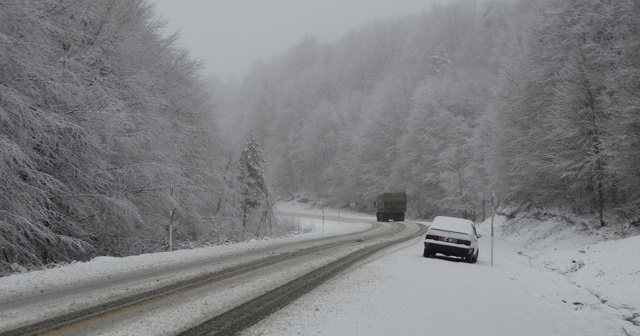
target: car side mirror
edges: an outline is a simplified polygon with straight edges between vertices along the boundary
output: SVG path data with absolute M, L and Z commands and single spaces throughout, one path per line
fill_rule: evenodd
M 477 236 L 478 238 L 482 238 L 482 234 L 479 234 L 478 232 Z

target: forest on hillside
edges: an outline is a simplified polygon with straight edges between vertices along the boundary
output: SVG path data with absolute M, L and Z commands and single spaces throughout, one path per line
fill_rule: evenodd
M 376 194 L 385 191 L 407 191 L 412 216 L 429 219 L 438 213 L 480 220 L 491 193 L 495 192 L 503 212 L 509 215 L 528 209 L 582 215 L 604 225 L 615 223 L 638 225 L 640 217 L 640 3 L 633 0 L 552 0 L 488 1 L 460 0 L 403 19 L 373 23 L 330 43 L 321 43 L 309 37 L 279 57 L 257 65 L 237 87 L 219 87 L 216 93 L 220 103 L 219 120 L 230 130 L 253 129 L 264 142 L 267 174 L 280 196 L 286 199 L 303 192 L 312 193 L 339 207 L 354 202 L 360 210 L 370 211 Z
M 12 265 L 40 265 L 86 259 L 98 255 L 122 256 L 168 250 L 170 230 L 177 249 L 198 244 L 215 244 L 277 234 L 268 192 L 264 186 L 262 150 L 254 137 L 247 134 L 246 145 L 231 157 L 219 133 L 210 92 L 201 77 L 201 66 L 176 45 L 177 36 L 163 37 L 164 23 L 158 21 L 151 6 L 143 0 L 20 0 L 0 2 L 0 245 L 2 249 L 0 275 L 10 270 Z
M 358 210 L 369 211 L 376 194 L 385 191 L 407 191 L 410 217 L 429 219 L 437 214 L 481 220 L 483 204 L 494 191 L 502 212 L 511 215 L 528 209 L 585 216 L 601 225 L 640 225 L 640 5 L 636 0 L 457 0 L 408 17 L 370 24 L 327 44 L 308 37 L 280 56 L 260 63 L 239 83 L 210 83 L 202 78 L 202 66 L 176 45 L 177 35 L 166 37 L 151 5 L 143 0 L 14 0 L 0 4 L 0 276 L 13 264 L 34 265 L 85 259 L 98 255 L 122 256 L 168 250 L 169 229 L 177 248 L 239 241 L 298 230 L 295 223 L 277 223 L 272 211 L 273 201 L 310 193 L 337 207 L 355 203 Z

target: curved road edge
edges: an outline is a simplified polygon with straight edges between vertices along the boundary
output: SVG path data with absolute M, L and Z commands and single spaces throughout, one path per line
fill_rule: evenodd
M 352 253 L 340 259 L 326 265 L 243 304 L 223 314 L 214 317 L 197 326 L 182 333 L 181 336 L 206 335 L 234 335 L 251 326 L 312 290 L 333 277 L 371 256 L 385 249 L 421 236 L 426 233 L 427 228 L 424 224 L 412 223 L 419 227 L 418 231 L 408 236 L 369 246 Z

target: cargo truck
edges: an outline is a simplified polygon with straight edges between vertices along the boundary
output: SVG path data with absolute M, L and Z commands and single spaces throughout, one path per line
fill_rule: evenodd
M 406 209 L 407 197 L 405 192 L 397 192 L 395 193 L 383 193 L 378 195 L 374 204 L 377 210 L 376 213 L 377 221 L 382 222 L 386 222 L 391 219 L 395 221 L 404 221 Z

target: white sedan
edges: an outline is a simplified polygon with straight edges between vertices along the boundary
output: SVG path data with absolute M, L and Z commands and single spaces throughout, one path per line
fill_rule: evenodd
M 472 221 L 464 219 L 444 216 L 437 216 L 432 222 L 427 232 L 424 243 L 424 257 L 432 257 L 439 253 L 448 256 L 457 256 L 470 263 L 476 263 L 479 253 L 478 242 L 478 238 L 482 236 L 478 234 Z

